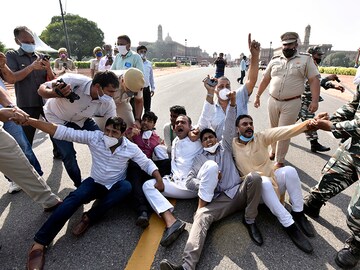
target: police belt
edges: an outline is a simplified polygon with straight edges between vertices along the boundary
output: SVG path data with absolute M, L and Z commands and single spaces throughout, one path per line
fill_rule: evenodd
M 288 101 L 300 98 L 302 96 L 300 95 L 294 97 L 283 99 L 279 99 L 271 95 L 270 94 L 271 97 L 278 101 Z

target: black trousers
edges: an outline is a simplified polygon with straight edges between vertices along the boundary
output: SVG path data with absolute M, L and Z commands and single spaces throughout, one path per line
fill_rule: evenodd
M 151 107 L 151 95 L 150 86 L 146 87 L 144 87 L 143 90 L 143 94 L 144 108 L 144 112 L 146 112 L 150 111 Z
M 154 178 L 143 171 L 138 164 L 131 160 L 130 159 L 127 171 L 127 180 L 131 183 L 132 187 L 132 203 L 135 209 L 139 215 L 144 211 L 148 212 L 151 208 L 147 200 L 143 191 L 142 186 L 145 181 Z M 154 162 L 158 168 L 161 176 L 168 175 L 171 173 L 171 159 L 165 159 L 163 160 L 154 161 Z

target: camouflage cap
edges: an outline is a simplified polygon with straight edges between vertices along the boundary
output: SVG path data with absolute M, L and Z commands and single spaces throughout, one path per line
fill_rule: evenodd
M 288 44 L 295 42 L 297 42 L 299 38 L 299 35 L 295 32 L 287 32 L 283 34 L 282 33 L 281 38 L 280 36 L 283 45 Z
M 323 55 L 324 53 L 321 49 L 321 47 L 319 46 L 311 46 L 313 47 L 309 47 L 307 51 L 309 54 L 314 55 L 314 54 Z

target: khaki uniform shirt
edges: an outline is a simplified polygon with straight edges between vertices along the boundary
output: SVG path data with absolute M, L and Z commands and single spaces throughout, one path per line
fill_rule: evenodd
M 312 77 L 317 76 L 320 80 L 320 75 L 318 69 L 314 63 L 311 57 L 307 55 L 301 55 L 297 53 L 291 58 L 289 59 L 282 55 L 273 57 L 266 69 L 264 75 L 271 78 L 269 91 L 270 95 L 276 99 L 282 100 L 292 98 L 301 95 L 304 91 L 304 85 L 305 81 Z

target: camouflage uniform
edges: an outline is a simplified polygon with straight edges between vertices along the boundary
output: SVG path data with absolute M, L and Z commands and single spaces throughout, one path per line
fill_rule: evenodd
M 308 109 L 312 100 L 312 97 L 309 85 L 307 81 L 305 85 L 305 89 L 301 97 L 301 108 L 298 115 L 298 119 L 297 120 L 301 119 L 303 121 L 314 118 L 315 114 L 310 112 Z M 318 135 L 316 130 L 312 131 L 309 131 L 305 132 L 307 140 L 309 141 L 316 140 L 318 139 Z M 329 80 L 325 78 L 324 78 L 322 79 L 321 80 L 321 87 L 322 87 L 326 90 L 332 87 L 333 86 Z M 319 96 L 319 102 L 323 101 L 323 97 Z
M 310 190 L 310 194 L 316 201 L 324 203 L 354 183 L 359 179 L 360 171 L 360 128 L 359 124 L 360 118 L 360 106 L 359 102 L 360 98 L 360 90 L 358 84 L 357 90 L 352 100 L 338 109 L 331 117 L 330 119 L 333 123 L 332 133 L 337 138 L 348 139 L 345 143 L 340 146 L 324 167 L 322 172 L 323 174 L 322 178 L 318 184 Z M 354 233 L 357 233 L 358 239 L 360 241 L 360 199 L 353 199 L 351 204 L 349 206 L 349 211 L 348 222 L 349 226 Z M 360 195 L 360 188 L 358 188 L 356 194 Z

